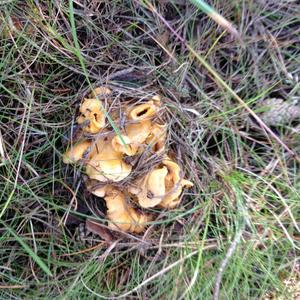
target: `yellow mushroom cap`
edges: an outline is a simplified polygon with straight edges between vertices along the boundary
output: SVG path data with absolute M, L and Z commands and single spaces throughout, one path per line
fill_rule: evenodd
M 86 140 L 79 142 L 74 145 L 71 145 L 70 149 L 63 155 L 63 162 L 66 164 L 74 163 L 78 161 L 83 158 L 83 155 L 88 149 L 91 145 L 91 142 Z
M 104 199 L 105 199 L 107 208 L 107 218 L 114 223 L 109 223 L 109 227 L 113 229 L 117 229 L 133 233 L 139 233 L 144 231 L 147 222 L 151 221 L 152 217 L 150 215 L 146 215 L 138 212 L 138 211 L 131 207 L 127 204 L 125 196 L 123 193 L 115 189 L 111 189 L 107 194 Z
M 178 198 L 182 192 L 183 187 L 192 187 L 193 183 L 187 180 L 183 179 L 180 178 L 180 173 L 181 171 L 179 165 L 173 161 L 168 158 L 164 160 L 163 159 L 163 163 L 168 169 L 168 174 L 165 179 L 166 189 L 166 194 L 162 201 L 160 202 L 159 206 L 165 208 L 173 208 L 179 204 L 180 203 L 180 199 Z
M 100 101 L 96 99 L 84 99 L 84 100 L 80 107 L 80 112 L 81 114 L 77 119 L 78 124 L 84 124 L 84 128 L 83 126 L 84 131 L 91 133 L 98 133 L 101 129 L 105 127 L 105 115 L 103 111 L 102 105 Z
M 125 130 L 127 134 L 131 141 L 137 144 L 141 144 L 144 143 L 148 136 L 149 136 L 151 128 L 151 121 L 149 120 L 144 120 L 138 123 L 128 124 L 125 128 Z
M 131 194 L 136 195 L 139 205 L 144 208 L 148 208 L 157 206 L 162 200 L 166 192 L 165 183 L 165 178 L 168 173 L 167 167 L 160 167 L 162 168 L 157 168 L 151 171 L 143 178 L 135 182 L 135 185 L 128 187 L 128 190 Z
M 179 197 L 182 192 L 182 190 L 184 187 L 189 188 L 193 186 L 193 184 L 191 181 L 183 179 L 178 184 L 178 186 L 174 186 L 173 189 L 170 190 L 169 193 L 167 192 L 165 197 L 163 199 L 159 204 L 160 207 L 165 208 L 171 209 L 174 208 L 179 205 L 180 201 L 181 201 L 180 197 Z
M 166 191 L 165 182 L 165 177 L 167 176 L 168 172 L 168 171 L 166 167 L 162 167 L 151 171 L 147 178 L 147 180 L 145 188 L 143 192 L 137 195 L 140 206 L 146 208 L 154 207 L 160 203 L 163 199 L 165 195 Z
M 121 140 L 120 136 L 116 135 L 112 140 L 112 147 L 113 147 L 115 151 L 120 152 L 129 156 L 135 155 L 137 151 L 137 147 L 135 147 L 128 136 L 122 135 L 121 134 L 122 138 Z M 123 142 L 122 140 L 123 138 Z
M 137 197 L 138 202 L 141 207 L 146 208 L 154 207 L 158 205 L 164 208 L 173 208 L 180 203 L 179 197 L 181 193 L 184 186 L 190 187 L 194 185 L 190 181 L 180 178 L 180 173 L 181 171 L 179 165 L 170 159 L 166 159 L 162 161 L 162 166 L 156 168 L 148 173 L 143 179 L 137 180 L 133 186 L 128 187 L 128 191 Z
M 122 135 L 125 145 L 122 141 L 119 136 L 115 136 L 112 141 L 113 148 L 117 151 L 127 155 L 130 156 L 135 155 L 138 151 L 142 147 L 150 133 L 151 127 L 151 121 L 149 120 L 145 120 L 137 123 L 129 124 L 125 127 L 125 131 L 126 135 Z
M 166 177 L 168 173 L 168 169 L 164 166 L 162 168 L 156 169 L 150 172 L 149 177 L 147 181 L 148 189 L 153 195 L 154 197 L 158 197 L 161 198 L 164 196 L 165 192 L 165 184 L 164 182 Z
M 177 183 L 180 179 L 180 174 L 181 170 L 179 165 L 168 157 L 166 157 L 162 162 L 168 169 L 168 174 L 166 178 L 167 182 L 165 183 L 170 186 L 171 186 Z
M 149 119 L 155 115 L 158 110 L 158 108 L 154 103 L 154 101 L 151 101 L 151 100 L 146 103 L 135 106 L 131 109 L 130 109 L 128 113 L 128 117 L 132 120 L 139 121 L 147 119 Z
M 99 181 L 104 182 L 112 181 L 117 182 L 122 180 L 130 174 L 132 167 L 123 161 L 123 154 L 114 150 L 111 139 L 105 139 L 103 138 L 98 140 L 91 154 L 91 158 L 88 163 L 86 167 L 86 173 L 91 179 L 95 179 Z
M 161 125 L 156 123 L 152 125 L 150 133 L 146 140 L 146 144 L 150 146 L 153 151 L 158 154 L 159 153 L 163 152 L 165 150 L 166 130 L 166 125 Z
M 102 197 L 103 198 L 105 196 L 109 186 L 107 185 L 104 186 L 99 188 L 98 188 L 93 191 L 91 191 L 92 194 L 98 197 Z

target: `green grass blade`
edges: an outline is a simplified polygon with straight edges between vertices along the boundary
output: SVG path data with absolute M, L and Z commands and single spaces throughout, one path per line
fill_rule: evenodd
M 47 266 L 39 256 L 21 239 L 13 229 L 12 229 L 2 221 L 1 222 L 5 227 L 7 230 L 16 240 L 24 249 L 30 256 L 39 266 L 46 274 L 52 277 L 53 277 L 53 275 L 49 268 Z

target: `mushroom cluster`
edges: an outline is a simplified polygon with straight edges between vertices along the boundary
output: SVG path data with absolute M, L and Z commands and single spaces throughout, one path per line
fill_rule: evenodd
M 112 106 L 112 91 L 104 86 L 95 89 L 88 98 L 84 98 L 80 106 L 80 115 L 76 118 L 82 135 L 72 144 L 63 156 L 64 163 L 69 164 L 81 163 L 88 179 L 87 186 L 93 194 L 104 199 L 107 207 L 107 216 L 110 228 L 133 233 L 140 233 L 153 218 L 152 214 L 143 212 L 140 210 L 154 207 L 172 209 L 180 203 L 180 196 L 184 187 L 190 187 L 194 184 L 183 178 L 180 166 L 167 154 L 165 142 L 167 126 L 157 121 L 157 116 L 161 106 L 160 96 L 155 96 L 146 102 L 133 105 L 129 104 L 122 106 L 122 111 L 111 108 L 107 114 L 103 104 Z M 154 162 L 142 172 L 137 171 L 145 160 L 145 156 L 155 158 Z M 120 130 L 111 130 L 110 125 L 117 125 Z

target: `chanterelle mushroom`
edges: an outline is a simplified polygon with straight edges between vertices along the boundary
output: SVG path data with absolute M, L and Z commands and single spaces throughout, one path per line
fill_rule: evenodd
M 144 208 L 148 208 L 157 206 L 162 200 L 165 195 L 166 191 L 165 184 L 165 178 L 168 173 L 167 167 L 162 167 L 153 170 L 146 174 L 144 178 L 137 180 L 133 186 L 128 187 L 128 191 L 134 195 L 136 195 L 139 205 Z
M 135 155 L 141 148 L 150 134 L 151 126 L 151 121 L 149 120 L 145 120 L 140 122 L 132 124 L 128 124 L 125 128 L 125 132 L 124 136 L 122 133 L 123 142 L 121 139 L 117 134 L 113 139 L 112 142 L 113 147 L 116 151 L 121 152 L 129 156 Z
M 130 174 L 132 167 L 123 161 L 123 153 L 115 151 L 112 145 L 112 140 L 107 138 L 100 138 L 96 143 L 90 155 L 91 157 L 87 164 L 86 169 L 86 173 L 91 179 L 95 179 L 101 182 L 107 182 L 112 181 L 117 182 L 122 180 Z
M 168 171 L 168 174 L 165 179 L 166 190 L 166 194 L 159 206 L 165 208 L 172 208 L 176 207 L 179 203 L 180 201 L 179 197 L 184 187 L 191 187 L 194 185 L 191 181 L 184 179 L 181 178 L 181 171 L 179 165 L 173 161 L 168 158 L 167 157 L 164 161 L 163 159 L 163 165 L 167 167 Z
M 86 152 L 91 145 L 91 142 L 86 140 L 79 142 L 74 145 L 71 145 L 69 150 L 63 155 L 63 161 L 65 164 L 74 163 L 78 161 L 83 158 L 84 153 Z
M 154 207 L 158 205 L 164 208 L 173 208 L 179 204 L 179 200 L 178 200 L 184 186 L 190 187 L 194 185 L 191 182 L 180 177 L 180 168 L 178 164 L 168 158 L 167 158 L 162 161 L 162 165 L 151 171 L 146 175 L 143 179 L 136 181 L 135 185 L 128 188 L 128 191 L 136 196 L 138 200 L 139 205 L 145 208 Z
M 82 124 L 84 132 L 85 131 L 94 134 L 99 132 L 101 129 L 105 127 L 105 114 L 100 100 L 94 99 L 84 99 L 84 100 L 80 107 L 80 111 L 81 115 L 77 118 L 77 122 L 78 124 Z
M 149 119 L 154 116 L 157 112 L 159 107 L 158 106 L 156 101 L 151 100 L 146 103 L 135 106 L 128 111 L 128 116 L 131 120 L 138 121 Z
M 157 123 L 162 120 L 156 115 L 161 105 L 159 95 L 153 96 L 148 102 L 128 107 L 125 101 L 116 108 L 109 97 L 112 92 L 107 88 L 102 86 L 93 90 L 88 99 L 84 99 L 80 108 L 80 115 L 77 120 L 84 132 L 96 134 L 88 140 L 81 141 L 70 147 L 63 157 L 64 163 L 74 163 L 82 159 L 87 176 L 85 180 L 87 189 L 93 194 L 105 199 L 107 207 L 107 216 L 110 221 L 109 227 L 133 233 L 139 233 L 144 230 L 148 222 L 152 220 L 152 215 L 139 212 L 139 210 L 134 208 L 126 201 L 126 196 L 131 197 L 143 208 L 157 207 L 170 209 L 178 205 L 181 199 L 180 195 L 184 187 L 190 187 L 194 184 L 182 178 L 180 166 L 164 154 L 166 150 L 166 124 Z M 105 124 L 105 116 L 101 100 L 106 105 L 110 105 L 110 117 L 120 128 L 121 135 L 112 133 L 110 125 L 103 131 Z M 152 157 L 154 165 L 148 170 L 142 164 L 144 159 L 151 164 Z M 140 166 L 146 173 L 138 178 Z M 142 155 L 149 150 L 151 155 Z M 138 164 L 132 162 L 137 158 Z M 126 164 L 131 161 L 132 165 Z M 132 176 L 128 177 L 133 170 Z M 164 157 L 161 162 L 160 157 Z M 122 191 L 119 190 L 122 185 Z
M 166 125 L 161 125 L 156 123 L 154 124 L 153 124 L 150 131 L 150 135 L 148 136 L 146 140 L 146 144 L 150 146 L 153 152 L 157 153 L 157 154 L 162 152 L 165 150 L 166 132 Z
M 138 212 L 138 211 L 131 207 L 126 203 L 126 199 L 124 193 L 123 193 L 116 189 L 113 188 L 106 192 L 105 198 L 107 209 L 107 218 L 113 222 L 108 225 L 113 229 L 117 229 L 133 233 L 139 233 L 144 231 L 146 223 L 151 221 L 152 219 L 150 215 L 146 215 Z

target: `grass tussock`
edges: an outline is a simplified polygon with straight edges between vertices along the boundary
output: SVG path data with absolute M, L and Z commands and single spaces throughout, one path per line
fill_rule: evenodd
M 37 1 L 26 0 L 0 4 L 0 220 L 0 299 L 203 299 L 258 299 L 283 295 L 291 299 L 297 295 L 284 282 L 299 282 L 299 213 L 300 183 L 298 154 L 300 155 L 299 120 L 273 126 L 267 131 L 250 111 L 259 117 L 264 99 L 281 98 L 287 101 L 298 101 L 300 95 L 299 72 L 300 52 L 299 29 L 299 7 L 296 1 L 208 1 L 221 15 L 235 24 L 244 44 L 229 35 L 211 19 L 188 2 L 179 0 L 151 2 L 129 1 L 74 1 L 71 6 L 67 1 Z M 185 193 L 183 204 L 173 211 L 156 211 L 157 218 L 143 236 L 135 236 L 102 230 L 102 235 L 90 233 L 82 238 L 82 225 L 88 219 L 105 224 L 103 203 L 86 191 L 79 167 L 68 167 L 62 163 L 62 155 L 75 129 L 75 119 L 80 101 L 94 87 L 105 84 L 112 89 L 116 103 L 122 103 L 122 99 L 144 99 L 156 93 L 162 94 L 169 131 L 168 144 L 184 167 L 186 176 L 195 183 L 194 189 Z M 231 89 L 226 89 L 208 69 L 212 67 Z M 203 57 L 209 68 L 202 66 L 191 49 Z M 229 90 L 234 90 L 246 105 L 237 102 Z M 168 29 L 167 22 L 183 40 Z

